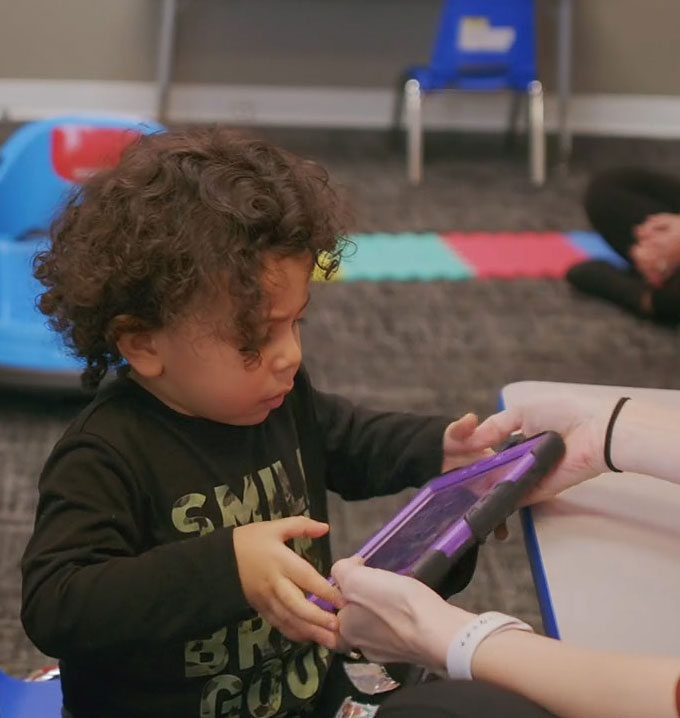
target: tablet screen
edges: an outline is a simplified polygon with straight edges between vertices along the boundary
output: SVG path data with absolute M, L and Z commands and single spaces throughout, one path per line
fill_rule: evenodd
M 414 564 L 442 533 L 469 510 L 477 500 L 505 478 L 508 474 L 525 456 L 521 455 L 514 459 L 464 480 L 441 486 L 430 494 L 401 525 L 397 527 L 380 543 L 367 554 L 360 553 L 366 557 L 365 565 L 394 571 L 404 571 Z

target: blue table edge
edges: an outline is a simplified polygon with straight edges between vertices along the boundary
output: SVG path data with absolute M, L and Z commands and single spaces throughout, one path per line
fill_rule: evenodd
M 537 594 L 544 630 L 547 636 L 556 639 L 560 639 L 554 608 L 548 585 L 545 569 L 538 541 L 535 525 L 532 514 L 531 507 L 526 507 L 520 510 L 520 518 L 523 531 L 525 548 L 528 556 L 532 577 Z M 505 410 L 505 404 L 501 390 L 498 401 L 498 410 Z

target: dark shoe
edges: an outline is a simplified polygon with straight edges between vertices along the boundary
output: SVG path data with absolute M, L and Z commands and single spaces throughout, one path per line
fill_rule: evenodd
M 639 316 L 649 316 L 642 310 L 642 296 L 647 287 L 642 277 L 629 271 L 619 269 L 606 261 L 598 260 L 590 260 L 571 266 L 566 275 L 567 281 L 578 290 L 613 303 Z

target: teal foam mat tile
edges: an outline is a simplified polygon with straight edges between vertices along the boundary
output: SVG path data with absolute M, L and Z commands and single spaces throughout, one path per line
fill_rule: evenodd
M 398 281 L 419 280 L 428 281 L 440 279 L 458 280 L 474 277 L 474 271 L 448 247 L 437 233 L 401 233 L 397 234 L 376 233 L 372 234 L 357 234 L 350 236 L 357 248 L 342 261 L 342 279 L 349 281 L 385 281 L 389 280 Z

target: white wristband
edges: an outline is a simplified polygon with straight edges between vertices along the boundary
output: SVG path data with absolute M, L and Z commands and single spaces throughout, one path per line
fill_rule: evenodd
M 475 652 L 480 643 L 487 637 L 493 634 L 512 629 L 528 631 L 533 631 L 532 627 L 518 619 L 499 612 L 487 612 L 479 615 L 457 632 L 449 645 L 447 652 L 447 671 L 450 678 L 472 680 L 471 668 L 472 660 Z

